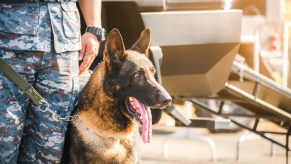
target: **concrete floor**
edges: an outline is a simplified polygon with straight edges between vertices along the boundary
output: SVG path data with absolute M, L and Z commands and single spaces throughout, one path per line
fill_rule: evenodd
M 274 144 L 274 155 L 271 157 L 271 143 L 268 141 L 259 137 L 257 139 L 244 142 L 241 146 L 238 161 L 236 161 L 237 143 L 240 137 L 246 133 L 246 130 L 234 133 L 209 133 L 208 130 L 199 128 L 189 129 L 192 134 L 193 130 L 197 134 L 201 134 L 213 141 L 216 152 L 216 160 L 213 161 L 210 147 L 205 141 L 194 139 L 184 139 L 168 138 L 168 158 L 163 158 L 163 149 L 164 143 L 168 136 L 178 131 L 185 130 L 185 128 L 177 128 L 155 125 L 153 131 L 153 136 L 151 144 L 141 144 L 142 164 L 214 164 L 212 163 L 228 164 L 282 164 L 286 163 L 285 153 L 285 149 Z M 285 143 L 285 136 L 274 136 L 284 143 Z

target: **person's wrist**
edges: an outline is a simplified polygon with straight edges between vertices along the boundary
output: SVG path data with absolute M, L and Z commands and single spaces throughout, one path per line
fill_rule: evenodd
M 89 38 L 91 38 L 100 43 L 100 41 L 99 41 L 97 36 L 89 32 L 85 32 L 84 35 L 87 35 L 84 37 Z

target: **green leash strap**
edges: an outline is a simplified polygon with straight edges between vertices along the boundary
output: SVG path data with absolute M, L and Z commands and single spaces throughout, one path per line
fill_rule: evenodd
M 20 74 L 19 74 L 8 64 L 1 58 L 0 59 L 0 70 L 12 81 L 22 90 L 25 92 L 32 101 L 35 104 L 39 107 L 46 104 L 44 103 L 45 101 L 39 93 L 35 90 L 33 86 L 30 86 L 28 82 L 23 78 L 22 78 Z

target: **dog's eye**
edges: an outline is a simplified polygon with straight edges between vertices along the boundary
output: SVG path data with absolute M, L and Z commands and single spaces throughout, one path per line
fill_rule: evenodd
M 138 71 L 134 76 L 135 78 L 139 78 L 141 75 L 140 71 L 139 73 Z
M 152 67 L 151 71 L 154 75 L 156 72 L 157 71 L 153 68 Z
M 138 72 L 134 74 L 134 78 L 138 79 L 143 77 L 143 76 L 142 72 Z

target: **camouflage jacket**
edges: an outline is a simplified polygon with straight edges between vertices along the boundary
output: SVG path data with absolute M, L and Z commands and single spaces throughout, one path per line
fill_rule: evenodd
M 25 50 L 49 52 L 54 49 L 58 53 L 68 51 L 73 51 L 80 50 L 81 46 L 80 27 L 80 17 L 76 2 L 57 2 L 53 3 L 39 2 L 33 3 L 7 4 L 0 4 L 0 47 L 8 49 L 19 50 Z

